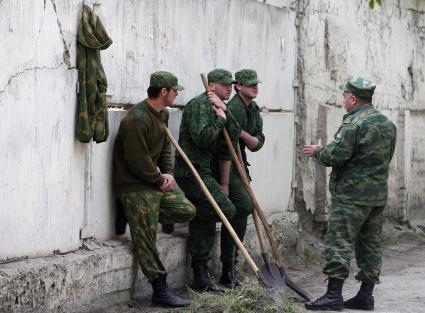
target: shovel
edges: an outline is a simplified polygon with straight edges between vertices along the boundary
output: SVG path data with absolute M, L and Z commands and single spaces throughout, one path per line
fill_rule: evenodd
M 219 217 L 229 232 L 246 261 L 256 276 L 260 283 L 261 283 L 267 287 L 271 287 L 267 277 L 263 277 L 263 275 L 254 262 L 241 241 L 240 240 L 233 228 L 224 214 L 209 191 L 191 162 L 185 153 L 178 144 L 173 136 L 167 127 L 165 127 L 168 137 L 178 152 L 190 169 L 197 183 L 213 207 Z
M 226 129 L 224 127 L 223 133 L 226 143 L 239 174 L 253 204 L 256 212 L 258 215 L 263 225 L 271 246 L 273 256 L 277 263 L 277 265 L 265 260 L 266 264 L 262 267 L 260 272 L 265 279 L 267 278 L 272 288 L 283 289 L 287 286 L 289 287 L 304 299 L 310 302 L 311 298 L 307 292 L 297 285 L 287 276 L 283 267 L 283 261 L 278 251 L 277 245 L 265 216 L 253 192 L 244 169 L 242 167 Z M 262 235 L 258 225 L 258 218 L 257 220 L 256 229 L 259 236 L 260 244 L 263 256 L 266 255 L 264 247 L 264 241 L 262 246 L 261 242 Z M 205 76 L 202 72 L 201 77 L 202 81 L 207 92 L 211 91 L 210 90 Z M 257 216 L 253 214 L 254 222 Z
M 267 280 L 271 282 L 274 289 L 283 289 L 287 288 L 286 283 L 282 276 L 278 267 L 275 263 L 271 263 L 266 250 L 263 236 L 256 211 L 254 210 L 252 214 L 256 231 L 258 236 L 259 241 L 261 250 L 261 253 L 265 264 L 261 268 L 260 266 L 260 271 L 264 277 L 267 277 Z M 240 147 L 238 142 L 237 147 L 237 152 L 240 163 L 242 163 L 242 157 Z M 244 166 L 242 167 L 243 172 L 246 178 L 247 176 Z

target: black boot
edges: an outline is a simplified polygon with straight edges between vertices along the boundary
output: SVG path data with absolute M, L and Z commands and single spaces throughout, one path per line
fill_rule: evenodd
M 240 286 L 240 282 L 238 280 L 237 275 L 236 264 L 233 262 L 225 262 L 227 263 L 223 263 L 222 270 L 222 274 L 219 283 L 226 287 L 231 288 L 237 287 Z
M 374 297 L 372 296 L 374 287 L 374 283 L 362 282 L 360 289 L 355 297 L 352 298 L 344 302 L 344 307 L 350 309 L 373 311 L 374 309 Z
M 305 308 L 309 310 L 317 310 L 338 311 L 342 311 L 344 304 L 343 302 L 342 291 L 344 280 L 333 278 L 329 278 L 327 291 L 326 294 L 321 297 L 310 303 L 305 304 Z
M 151 283 L 153 289 L 152 302 L 159 305 L 167 307 L 186 307 L 190 305 L 190 302 L 181 298 L 173 293 L 168 287 L 166 280 L 166 276 L 162 275 L 156 279 Z
M 208 273 L 208 269 L 206 263 L 201 263 L 199 262 L 192 265 L 193 271 L 193 283 L 191 287 L 194 290 L 201 292 L 214 292 L 219 293 L 224 292 L 224 290 L 214 285 L 210 278 Z

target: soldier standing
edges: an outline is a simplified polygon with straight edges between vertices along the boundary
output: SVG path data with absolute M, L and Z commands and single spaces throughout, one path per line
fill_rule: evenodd
M 256 71 L 249 69 L 244 69 L 237 72 L 235 75 L 236 84 L 234 86 L 236 93 L 226 106 L 236 122 L 235 124 L 239 127 L 240 139 L 235 141 L 240 145 L 243 162 L 247 175 L 250 179 L 245 147 L 251 151 L 255 152 L 261 149 L 264 143 L 265 139 L 262 128 L 263 124 L 258 105 L 252 100 L 257 97 L 259 80 Z M 250 200 L 246 203 L 246 191 L 235 165 L 232 166 L 231 155 L 226 153 L 220 154 L 220 184 L 224 192 L 237 207 L 252 208 L 252 203 Z M 222 227 L 221 233 L 224 234 L 221 244 L 221 260 L 223 264 L 223 273 L 220 281 L 223 285 L 228 286 L 237 282 L 236 272 L 237 254 L 237 249 L 226 228 Z M 243 215 L 233 222 L 238 225 L 239 232 L 238 235 L 241 240 L 244 238 L 247 226 L 247 215 Z
M 375 284 L 379 283 L 379 277 L 382 263 L 381 240 L 383 221 L 383 211 L 387 201 L 388 188 L 387 183 L 390 162 L 394 152 L 396 141 L 396 126 L 372 105 L 372 97 L 376 86 L 372 82 L 360 77 L 352 77 L 346 84 L 339 86 L 343 93 L 343 101 L 347 114 L 344 115 L 342 124 L 329 145 L 322 147 L 320 143 L 316 145 L 304 145 L 304 154 L 309 157 L 315 157 L 322 165 L 332 167 L 329 187 L 332 197 L 332 204 L 327 234 L 325 240 L 325 259 L 326 263 L 323 271 L 329 278 L 327 292 L 321 297 L 305 306 L 310 310 L 340 310 L 344 307 L 352 309 L 369 310 L 374 310 L 374 299 L 372 295 Z M 344 302 L 341 294 L 344 281 L 349 274 L 350 257 L 354 246 L 357 264 L 360 269 L 359 273 L 354 277 L 362 283 L 360 289 L 356 296 Z
M 234 81 L 230 72 L 223 69 L 215 69 L 208 73 L 208 81 L 211 92 L 201 94 L 189 101 L 184 110 L 180 127 L 179 144 L 191 160 L 208 189 L 240 238 L 243 239 L 244 229 L 240 227 L 240 220 L 242 220 L 252 212 L 252 205 L 246 206 L 245 203 L 250 203 L 249 197 L 246 192 L 242 192 L 239 201 L 232 202 L 222 189 L 219 182 L 218 157 L 221 153 L 226 153 L 226 146 L 220 138 L 223 129 L 225 126 L 233 142 L 239 138 L 240 129 L 235 124 L 223 100 L 229 99 Z M 221 221 L 211 205 L 198 186 L 189 169 L 180 157 L 176 156 L 175 170 L 177 182 L 188 198 L 197 208 L 196 216 L 189 224 L 189 238 L 188 243 L 191 256 L 191 265 L 193 269 L 193 281 L 192 288 L 199 291 L 208 291 L 219 292 L 223 290 L 213 284 L 208 274 L 207 264 L 213 246 L 216 228 L 216 223 Z M 223 269 L 221 282 L 225 285 L 231 285 L 229 269 L 225 264 L 231 263 L 234 249 L 233 239 L 223 226 L 221 234 L 221 259 L 223 263 Z
M 144 274 L 152 285 L 153 291 L 152 302 L 171 307 L 178 307 L 187 306 L 191 303 L 179 297 L 170 291 L 166 282 L 166 271 L 160 260 L 156 246 L 156 241 L 158 221 L 167 224 L 188 222 L 195 216 L 195 207 L 181 193 L 176 190 L 176 183 L 173 174 L 173 168 L 171 156 L 171 147 L 165 129 L 169 115 L 167 108 L 172 105 L 179 91 L 184 89 L 178 83 L 177 79 L 172 73 L 160 71 L 152 74 L 150 78 L 150 85 L 147 91 L 149 97 L 129 110 L 121 122 L 116 139 L 114 149 L 114 185 L 115 193 L 122 203 L 129 223 L 134 248 L 134 252 Z

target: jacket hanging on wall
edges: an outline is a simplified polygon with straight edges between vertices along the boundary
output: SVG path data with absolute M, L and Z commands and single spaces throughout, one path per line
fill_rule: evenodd
M 82 15 L 79 26 L 77 40 L 77 61 L 79 88 L 78 101 L 78 118 L 76 134 L 79 140 L 86 143 L 92 139 L 98 143 L 106 141 L 109 133 L 108 120 L 108 111 L 106 97 L 107 81 L 102 64 L 101 65 L 100 50 L 106 49 L 112 44 L 112 40 L 108 35 L 98 16 L 88 6 L 84 6 Z

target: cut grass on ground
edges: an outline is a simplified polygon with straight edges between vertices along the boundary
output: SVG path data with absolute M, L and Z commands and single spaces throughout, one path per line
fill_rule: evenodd
M 192 290 L 191 295 L 192 303 L 190 307 L 182 312 L 189 313 L 202 313 L 206 312 L 211 313 L 272 313 L 278 312 L 293 313 L 300 313 L 305 311 L 301 309 L 289 299 L 286 298 L 274 297 L 271 291 L 262 287 L 256 280 L 247 280 L 240 285 L 242 286 L 232 289 L 227 289 L 224 294 L 204 293 L 197 293 Z

